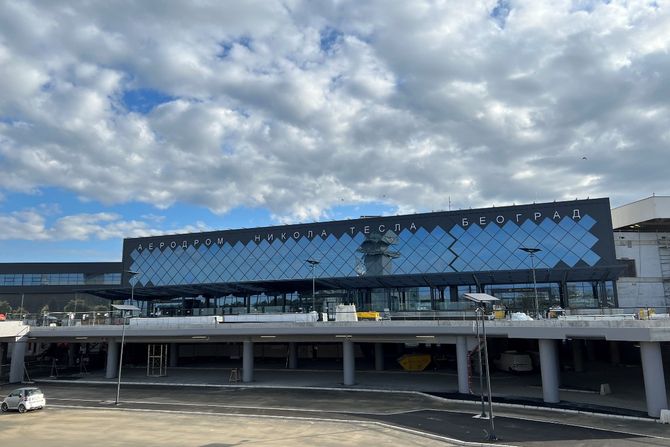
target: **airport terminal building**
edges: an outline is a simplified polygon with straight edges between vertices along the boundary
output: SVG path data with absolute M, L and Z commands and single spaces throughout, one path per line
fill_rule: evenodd
M 138 318 L 138 324 L 122 325 L 109 316 L 89 313 L 62 326 L 38 317 L 27 325 L 0 324 L 0 374 L 11 350 L 10 383 L 23 380 L 24 358 L 37 353 L 36 348 L 66 343 L 70 362 L 77 353 L 99 348 L 106 379 L 114 378 L 119 364 L 145 362 L 148 370 L 158 348 L 160 368 L 177 367 L 193 361 L 241 363 L 242 383 L 254 382 L 254 363 L 279 351 L 287 369 L 298 369 L 298 360 L 316 365 L 331 358 L 343 371 L 342 385 L 355 385 L 356 362 L 382 372 L 390 360 L 411 352 L 429 353 L 434 360 L 454 358 L 458 393 L 472 393 L 472 355 L 482 349 L 475 336 L 473 306 L 463 294 L 481 292 L 498 298 L 507 311 L 546 317 L 548 310 L 559 306 L 573 314 L 599 314 L 590 320 L 546 319 L 530 321 L 494 320 L 486 324 L 494 356 L 509 350 L 536 351 L 543 400 L 548 403 L 560 402 L 559 387 L 564 366 L 577 373 L 598 362 L 632 362 L 638 369 L 622 369 L 622 374 L 643 372 L 647 413 L 656 418 L 668 405 L 662 354 L 670 338 L 667 320 L 633 319 L 634 309 L 621 310 L 617 279 L 645 273 L 636 259 L 616 259 L 634 255 L 625 251 L 631 239 L 644 240 L 640 233 L 646 221 L 613 229 L 609 199 L 590 199 L 395 216 L 369 216 L 349 220 L 125 239 L 121 262 L 0 264 L 0 298 L 17 307 L 19 299 L 30 313 L 36 313 L 48 297 L 95 297 L 111 302 L 137 305 L 144 317 L 187 316 L 222 316 L 215 325 L 180 323 L 176 326 L 155 325 L 165 318 Z M 332 321 L 333 309 L 340 304 L 355 304 L 356 310 L 382 314 L 383 321 Z M 229 323 L 226 316 L 317 315 L 319 320 Z M 668 227 L 669 219 L 649 218 L 656 230 Z M 131 361 L 118 354 L 123 336 Z M 143 327 L 140 320 L 153 320 Z
M 617 307 L 616 280 L 623 269 L 615 257 L 609 200 L 597 199 L 383 217 L 373 217 L 329 222 L 126 239 L 121 263 L 9 264 L 0 265 L 0 287 L 3 295 L 17 299 L 19 294 L 60 293 L 86 293 L 110 299 L 127 300 L 131 294 L 147 315 L 162 306 L 164 311 L 181 314 L 273 312 L 326 311 L 336 303 L 352 303 L 362 310 L 398 313 L 444 312 L 463 310 L 462 293 L 480 291 L 499 297 L 509 310 L 534 311 L 535 288 L 541 310 L 557 305 L 567 309 Z

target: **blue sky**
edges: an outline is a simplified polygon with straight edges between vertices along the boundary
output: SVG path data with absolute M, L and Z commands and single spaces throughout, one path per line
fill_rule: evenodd
M 128 1 L 122 9 L 107 2 L 88 2 L 73 10 L 55 2 L 8 1 L 0 3 L 0 233 L 0 262 L 119 261 L 123 238 L 348 218 L 593 197 L 610 197 L 613 207 L 652 195 L 667 195 L 670 100 L 670 13 L 666 4 L 655 2 L 512 0 L 387 2 L 381 0 L 328 2 L 252 0 L 223 6 L 218 2 L 165 2 L 158 9 L 153 2 Z

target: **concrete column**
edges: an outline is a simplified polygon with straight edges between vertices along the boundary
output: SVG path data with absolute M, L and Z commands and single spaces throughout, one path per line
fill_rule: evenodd
M 6 351 L 5 344 L 5 343 L 0 342 L 0 381 L 2 380 L 3 368 L 4 360 Z
M 640 342 L 640 350 L 644 380 L 647 407 L 648 415 L 652 417 L 659 417 L 662 409 L 668 409 L 668 404 L 661 350 L 659 342 Z
M 617 366 L 621 363 L 619 346 L 618 342 L 614 341 L 610 341 L 609 343 L 608 341 L 609 346 L 610 356 L 610 361 L 613 366 Z
M 575 372 L 584 372 L 584 360 L 583 345 L 583 341 L 578 339 L 573 339 L 572 342 L 573 366 Z
M 551 403 L 557 403 L 560 401 L 559 394 L 559 379 L 558 354 L 556 340 L 544 339 L 538 340 L 540 357 L 541 374 L 542 380 L 543 396 L 544 402 Z
M 78 355 L 79 349 L 79 344 L 75 343 L 69 343 L 68 347 L 67 364 L 68 367 L 74 367 L 76 364 L 76 360 Z
M 178 351 L 179 353 L 178 344 L 176 343 L 170 343 L 169 348 L 168 359 L 168 363 L 170 367 L 176 367 L 178 363 Z
M 118 377 L 117 376 L 119 357 L 119 351 L 120 343 L 113 341 L 109 341 L 107 344 L 107 359 L 105 377 L 109 379 Z
M 350 386 L 355 384 L 355 364 L 354 345 L 352 341 L 348 340 L 343 342 L 343 385 Z
M 10 367 L 9 383 L 19 383 L 23 382 L 25 366 L 24 359 L 27 344 L 27 340 L 25 337 L 18 340 L 13 344 Z
M 252 341 L 247 340 L 243 342 L 243 376 L 242 378 L 244 383 L 248 383 L 253 381 L 254 355 L 254 347 Z
M 456 343 L 457 368 L 458 376 L 458 385 L 459 393 L 464 394 L 469 394 L 468 358 L 467 340 L 465 336 L 457 336 Z
M 298 354 L 297 343 L 295 342 L 290 342 L 288 347 L 289 351 L 288 356 L 288 365 L 289 369 L 297 369 L 298 365 Z
M 375 343 L 374 347 L 375 357 L 375 370 L 378 371 L 383 371 L 384 369 L 384 345 L 381 343 Z

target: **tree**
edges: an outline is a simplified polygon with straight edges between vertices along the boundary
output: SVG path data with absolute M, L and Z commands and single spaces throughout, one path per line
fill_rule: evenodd
M 7 301 L 0 301 L 0 313 L 7 314 L 11 312 L 13 310 Z

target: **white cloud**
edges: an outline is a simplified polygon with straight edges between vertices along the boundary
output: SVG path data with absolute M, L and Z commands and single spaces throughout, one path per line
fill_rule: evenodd
M 62 216 L 49 223 L 47 217 L 53 214 L 56 207 L 49 205 L 44 205 L 34 209 L 27 209 L 0 215 L 0 227 L 5 229 L 0 235 L 0 240 L 56 241 L 89 240 L 103 240 L 141 237 L 164 234 L 212 231 L 207 225 L 201 222 L 167 231 L 161 228 L 153 227 L 147 222 L 139 220 L 124 220 L 120 215 L 113 213 L 86 213 Z M 153 215 L 147 216 L 147 220 L 160 223 L 162 217 Z
M 288 2 L 244 2 L 224 7 L 219 2 L 179 3 L 128 2 L 123 9 L 104 2 L 90 2 L 74 8 L 62 3 L 2 2 L 0 12 L 0 194 L 54 186 L 74 192 L 83 199 L 111 204 L 141 201 L 163 209 L 179 202 L 201 205 L 221 214 L 240 206 L 267 208 L 278 221 L 309 220 L 327 216 L 331 206 L 381 201 L 402 210 L 445 209 L 449 198 L 462 207 L 591 196 L 612 196 L 615 204 L 667 189 L 669 86 L 670 13 L 667 5 L 644 2 L 511 1 L 504 22 L 491 17 L 496 1 L 424 2 Z M 35 234 L 79 238 L 142 234 L 153 230 L 146 223 L 103 214 L 69 216 L 47 228 L 41 215 L 25 210 L 0 217 Z M 127 111 L 123 92 L 137 89 L 160 92 L 167 101 L 145 114 Z

